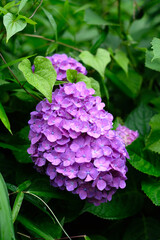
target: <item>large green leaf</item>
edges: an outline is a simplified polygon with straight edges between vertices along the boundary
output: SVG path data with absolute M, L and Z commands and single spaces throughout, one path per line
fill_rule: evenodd
M 132 145 L 127 146 L 127 148 L 130 158 L 128 160 L 133 167 L 142 172 L 153 176 L 160 177 L 160 155 L 152 152 L 151 151 L 143 150 L 145 146 L 144 145 L 142 140 L 140 139 L 138 139 L 131 144 Z
M 152 43 L 151 41 L 154 56 L 152 60 L 159 58 L 160 58 L 160 39 L 156 38 L 153 38 Z
M 83 210 L 81 211 L 85 212 L 89 212 L 101 218 L 108 219 L 121 219 L 126 218 L 135 214 L 141 209 L 143 203 L 143 199 L 142 194 L 138 192 L 133 190 L 129 190 L 129 191 L 124 190 L 118 193 L 115 193 L 111 202 L 103 203 L 98 206 L 94 206 L 93 204 L 86 203 Z
M 6 185 L 2 176 L 0 172 L 0 239 L 3 240 L 15 240 L 14 230 L 12 222 L 12 218 L 10 206 L 8 195 L 8 191 L 7 190 Z
M 50 60 L 46 58 L 41 56 L 37 56 L 34 61 L 35 70 L 34 73 L 32 72 L 31 65 L 30 61 L 27 59 L 23 60 L 19 65 L 19 69 L 23 72 L 24 76 L 28 82 L 42 93 L 49 101 L 50 102 L 52 102 L 52 92 L 54 84 L 56 80 L 56 72 L 54 69 Z
M 146 148 L 157 153 L 160 153 L 160 114 L 157 114 L 153 116 L 150 121 L 151 131 L 149 136 L 146 141 Z
M 154 178 L 148 178 L 148 179 L 143 181 L 142 184 L 142 189 L 144 192 L 156 206 L 160 206 L 160 179 Z
M 160 227 L 160 223 L 158 220 L 151 218 L 145 218 L 144 216 L 141 218 L 136 218 L 130 222 L 122 239 L 123 240 L 158 240 L 160 235 L 160 230 L 159 225 Z
M 127 76 L 125 73 L 125 72 L 119 69 L 117 69 L 116 68 L 115 73 L 110 71 L 107 69 L 106 70 L 106 76 L 116 85 L 129 97 L 134 98 L 138 96 L 142 83 L 142 79 L 141 75 L 140 75 L 132 69 L 129 69 L 128 74 Z M 127 70 L 126 65 L 123 64 L 123 69 Z M 121 68 L 122 66 L 122 61 L 121 63 Z M 118 59 L 119 61 L 121 60 L 119 59 Z
M 7 32 L 7 37 L 6 41 L 8 42 L 8 41 L 12 36 L 18 32 L 22 31 L 26 26 L 28 24 L 24 21 L 19 19 L 19 20 L 16 19 L 16 15 L 15 17 L 12 13 L 7 13 L 7 14 L 3 16 L 3 22 Z
M 10 126 L 10 123 L 4 109 L 0 101 L 0 119 L 6 128 L 8 129 L 11 134 L 12 134 Z
M 128 116 L 125 122 L 125 125 L 129 128 L 133 130 L 138 130 L 140 136 L 144 136 L 148 134 L 150 129 L 149 122 L 152 116 L 153 116 L 153 112 L 151 108 L 150 108 L 146 105 L 142 103 L 139 106 L 133 110 Z
M 103 79 L 104 77 L 104 75 L 105 69 L 108 63 L 111 61 L 110 54 L 107 50 L 100 48 L 97 51 L 97 52 L 95 56 L 91 54 L 91 53 L 87 51 L 83 51 L 79 56 L 82 61 L 87 65 L 93 68 L 100 74 Z

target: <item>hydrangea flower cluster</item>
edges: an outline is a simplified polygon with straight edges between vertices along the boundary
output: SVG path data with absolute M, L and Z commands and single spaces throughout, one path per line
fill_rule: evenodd
M 32 144 L 28 150 L 38 171 L 45 173 L 49 176 L 52 186 L 78 194 L 81 199 L 86 199 L 90 202 L 96 205 L 111 200 L 113 195 L 118 188 L 125 188 L 125 184 L 127 168 L 125 159 L 129 157 L 122 140 L 112 128 L 113 115 L 103 109 L 105 105 L 98 96 L 91 96 L 96 92 L 92 89 L 87 89 L 84 82 L 77 83 L 67 83 L 54 91 L 52 97 L 52 104 L 46 99 L 40 102 L 36 107 L 36 111 L 31 112 L 31 118 L 29 121 L 30 129 L 29 138 Z
M 69 57 L 65 54 L 55 54 L 52 56 L 45 57 L 47 58 L 51 61 L 53 66 L 56 71 L 57 75 L 57 80 L 63 81 L 66 80 L 66 72 L 68 69 L 72 69 L 78 71 L 76 72 L 81 73 L 85 75 L 87 74 L 87 71 L 85 67 L 80 63 L 73 58 Z M 32 70 L 34 71 L 34 66 L 32 66 Z
M 126 146 L 129 145 L 138 138 L 139 134 L 138 135 L 138 131 L 134 131 L 130 129 L 125 126 L 122 126 L 120 123 L 116 130 L 117 134 L 121 137 L 123 141 Z

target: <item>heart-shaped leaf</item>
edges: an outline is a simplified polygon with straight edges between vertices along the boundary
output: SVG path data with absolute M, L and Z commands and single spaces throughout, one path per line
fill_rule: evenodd
M 3 16 L 3 22 L 7 32 L 7 37 L 6 41 L 7 43 L 9 39 L 16 33 L 21 31 L 26 27 L 27 23 L 24 21 L 19 19 L 19 20 L 17 19 L 16 21 L 16 16 L 15 16 L 11 13 L 7 13 L 7 14 Z
M 23 60 L 19 65 L 19 69 L 23 72 L 23 74 L 27 81 L 44 95 L 49 101 L 50 103 L 52 100 L 52 91 L 54 84 L 56 80 L 56 72 L 54 69 L 50 60 L 44 57 L 40 56 L 39 56 L 35 58 L 34 63 L 35 69 L 34 73 L 32 72 L 31 65 L 30 61 L 27 59 Z
M 103 79 L 104 77 L 104 75 L 105 69 L 108 63 L 111 61 L 110 54 L 107 50 L 99 48 L 97 51 L 97 52 L 95 56 L 91 54 L 91 53 L 87 51 L 83 51 L 79 56 L 82 61 L 87 65 L 95 69 L 102 77 Z

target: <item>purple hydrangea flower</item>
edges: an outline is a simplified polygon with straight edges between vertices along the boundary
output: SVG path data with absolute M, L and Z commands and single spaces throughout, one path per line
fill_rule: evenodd
M 47 58 L 51 61 L 54 68 L 57 74 L 57 80 L 63 81 L 66 80 L 66 71 L 69 69 L 75 70 L 79 73 L 81 73 L 85 75 L 87 74 L 87 71 L 85 67 L 80 63 L 74 59 L 70 57 L 69 57 L 65 54 L 54 54 L 53 56 L 45 57 Z M 32 69 L 33 73 L 35 69 L 34 65 L 33 64 Z M 84 90 L 83 93 L 84 94 L 85 94 Z M 70 91 L 69 88 L 68 91 Z
M 123 141 L 126 146 L 129 145 L 138 138 L 139 134 L 138 131 L 134 131 L 130 129 L 125 126 L 123 126 L 119 124 L 119 125 L 116 130 L 116 131 L 118 135 L 119 136 L 121 137 Z
M 77 83 L 68 83 L 55 90 L 52 95 L 52 104 L 46 99 L 37 104 L 36 111 L 31 112 L 31 119 L 29 120 L 30 130 L 29 137 L 31 144 L 28 152 L 31 156 L 37 170 L 48 175 L 52 186 L 78 194 L 81 199 L 86 199 L 90 202 L 96 205 L 111 200 L 113 195 L 118 188 L 124 188 L 125 186 L 127 168 L 125 159 L 129 157 L 122 139 L 117 133 L 119 131 L 112 130 L 112 124 L 113 116 L 102 108 L 105 108 L 100 97 L 91 96 L 95 93 L 93 89 L 87 89 L 84 82 Z M 68 66 L 67 64 L 63 66 Z

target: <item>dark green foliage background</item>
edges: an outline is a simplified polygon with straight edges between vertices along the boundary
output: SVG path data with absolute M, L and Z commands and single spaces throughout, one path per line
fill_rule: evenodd
M 160 5 L 159 0 L 95 0 L 91 1 L 83 0 L 53 0 L 12 1 L 0 0 L 0 120 L 0 171 L 2 175 L 0 175 L 0 240 L 16 240 L 34 239 L 59 239 L 66 236 L 42 200 L 50 207 L 61 223 L 69 236 L 75 236 L 79 239 L 94 240 L 160 240 L 160 234 L 160 114 L 160 38 Z M 117 191 L 111 202 L 105 203 L 97 207 L 79 199 L 78 196 L 50 187 L 48 177 L 42 175 L 34 170 L 32 162 L 26 151 L 29 146 L 28 134 L 29 130 L 28 123 L 30 112 L 34 110 L 38 102 L 36 98 L 41 99 L 49 93 L 29 84 L 18 67 L 19 63 L 28 57 L 32 64 L 36 56 L 48 56 L 56 53 L 65 53 L 83 63 L 87 68 L 89 77 L 95 78 L 97 82 L 85 79 L 89 86 L 94 86 L 97 94 L 101 96 L 106 105 L 105 109 L 114 115 L 115 126 L 122 122 L 131 129 L 139 131 L 139 138 L 131 145 L 127 147 L 130 158 L 127 162 L 128 170 L 127 177 L 128 177 L 126 189 Z M 107 51 L 109 58 L 104 61 L 106 66 L 102 67 L 104 59 L 98 57 L 99 48 Z M 6 23 L 7 16 L 12 16 L 13 20 L 10 27 Z M 72 75 L 68 74 L 68 78 L 72 80 Z M 13 28 L 18 21 L 18 27 Z M 50 86 L 54 85 L 54 78 Z

